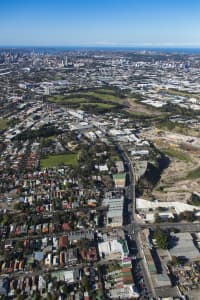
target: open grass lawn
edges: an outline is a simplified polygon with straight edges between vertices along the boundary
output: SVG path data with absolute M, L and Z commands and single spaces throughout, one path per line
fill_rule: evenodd
M 135 111 L 127 110 L 130 115 L 138 117 L 148 117 L 146 118 L 150 117 L 154 117 L 153 116 L 146 113 L 147 112 Z
M 116 154 L 117 155 L 113 155 L 115 154 L 111 155 L 111 160 L 115 162 L 116 161 L 120 161 L 121 160 L 119 156 Z
M 196 179 L 200 178 L 200 167 L 197 168 L 189 172 L 187 176 L 187 179 Z
M 63 95 L 54 95 L 56 96 L 52 96 L 48 97 L 48 100 L 51 102 L 58 102 L 58 103 L 63 101 L 65 98 L 65 96 Z
M 187 97 L 199 97 L 199 95 L 194 93 L 189 93 L 191 92 L 184 91 L 173 89 L 161 89 L 161 91 L 163 91 L 169 94 L 178 96 Z
M 9 120 L 4 118 L 0 118 L 0 130 L 4 130 L 4 129 L 8 128 L 9 122 Z
M 123 103 L 124 100 L 119 97 L 120 96 L 115 95 L 115 91 L 107 89 L 100 89 L 96 91 L 77 92 L 79 93 L 71 93 L 67 95 L 56 95 L 48 97 L 48 100 L 51 102 L 66 104 L 76 104 L 91 103 L 94 107 L 93 103 L 96 105 L 100 103 L 96 103 L 97 100 L 105 102 L 113 102 L 117 104 L 119 103 Z M 107 107 L 108 109 L 111 107 Z M 103 107 L 106 108 L 106 106 Z
M 81 108 L 83 108 L 83 109 L 87 107 L 94 107 L 102 109 L 111 109 L 115 108 L 115 105 L 111 104 L 103 103 L 97 103 L 91 102 L 93 103 L 83 103 L 81 104 Z
M 51 97 L 50 97 L 47 99 L 51 102 L 53 102 L 65 104 L 67 105 L 68 104 L 78 104 L 85 103 L 89 102 L 89 100 L 85 98 L 80 97 L 79 99 L 79 97 L 75 98 L 69 98 L 65 96 L 59 95 Z
M 62 104 L 67 105 L 70 107 L 74 107 L 79 108 L 85 110 L 92 108 L 92 109 L 107 110 L 115 109 L 119 102 L 120 98 L 117 97 L 111 94 L 107 94 L 92 92 L 87 92 L 83 93 L 71 94 L 69 96 L 63 95 L 59 95 L 48 97 L 48 101 Z M 71 96 L 76 96 L 77 97 L 73 97 Z M 99 103 L 98 101 L 99 98 Z
M 188 161 L 186 162 L 190 161 L 190 157 L 188 155 L 181 151 L 176 149 L 170 148 L 163 148 L 160 150 L 170 157 L 175 158 L 182 161 Z
M 51 155 L 47 156 L 47 157 L 40 160 L 40 167 L 43 168 L 49 168 L 56 167 L 62 165 L 66 165 L 75 166 L 77 163 L 77 153 L 69 153 L 71 154 L 67 154 Z
M 115 90 L 107 88 L 99 88 L 101 89 L 97 89 L 96 92 L 104 94 L 116 95 L 116 94 Z
M 92 97 L 97 98 L 100 100 L 106 101 L 110 101 L 117 102 L 117 103 L 122 101 L 122 99 L 115 95 L 109 93 L 107 94 L 95 92 L 87 92 L 82 95 L 86 96 L 87 96 L 87 95 Z
M 75 104 L 79 105 L 77 104 L 88 103 L 89 101 L 89 100 L 85 98 L 67 98 L 63 100 L 62 99 L 61 103 L 66 104 Z

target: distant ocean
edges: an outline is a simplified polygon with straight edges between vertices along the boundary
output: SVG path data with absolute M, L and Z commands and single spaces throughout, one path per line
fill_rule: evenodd
M 44 52 L 51 53 L 55 52 L 72 51 L 99 51 L 126 52 L 156 52 L 160 53 L 189 54 L 200 54 L 200 48 L 192 48 L 186 47 L 181 48 L 165 47 L 117 47 L 106 47 L 100 46 L 98 47 L 92 46 L 43 46 L 0 46 L 0 50 L 6 49 L 19 50 L 19 49 L 37 52 Z
M 200 48 L 176 48 L 168 47 L 170 48 L 164 47 L 166 48 L 158 47 L 113 47 L 92 47 L 94 46 L 88 47 L 79 46 L 75 47 L 76 46 L 72 47 L 47 47 L 46 49 L 50 48 L 54 49 L 58 51 L 65 51 L 76 50 L 80 51 L 80 50 L 99 51 L 111 51 L 115 52 L 122 51 L 127 51 L 127 52 L 131 51 L 142 52 L 140 51 L 153 52 L 162 52 L 167 53 L 194 54 L 200 54 Z

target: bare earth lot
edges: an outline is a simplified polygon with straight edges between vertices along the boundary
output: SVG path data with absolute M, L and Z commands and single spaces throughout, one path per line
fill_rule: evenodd
M 164 152 L 170 159 L 170 164 L 168 168 L 164 170 L 162 174 L 161 179 L 159 183 L 153 191 L 153 196 L 157 199 L 164 201 L 182 201 L 186 203 L 191 197 L 192 192 L 200 192 L 200 138 L 195 138 L 188 136 L 173 133 L 166 131 L 160 131 L 154 128 L 145 132 L 144 136 L 155 144 L 157 148 Z

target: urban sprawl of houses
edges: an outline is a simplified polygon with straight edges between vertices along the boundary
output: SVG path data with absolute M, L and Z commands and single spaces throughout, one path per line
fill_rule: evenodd
M 200 114 L 199 77 L 200 55 L 140 51 L 136 52 L 72 50 L 46 49 L 0 49 L 0 106 L 1 110 L 0 125 L 0 265 L 0 299 L 187 299 L 200 299 L 200 169 L 199 165 L 200 149 Z M 183 179 L 183 174 L 189 170 L 189 174 Z M 182 172 L 178 182 L 178 172 Z

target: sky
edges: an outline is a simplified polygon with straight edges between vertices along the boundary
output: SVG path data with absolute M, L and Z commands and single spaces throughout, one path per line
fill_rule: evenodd
M 195 47 L 200 46 L 200 0 L 0 0 L 0 45 L 3 46 L 126 46 L 130 47 L 135 46 L 150 46 Z

